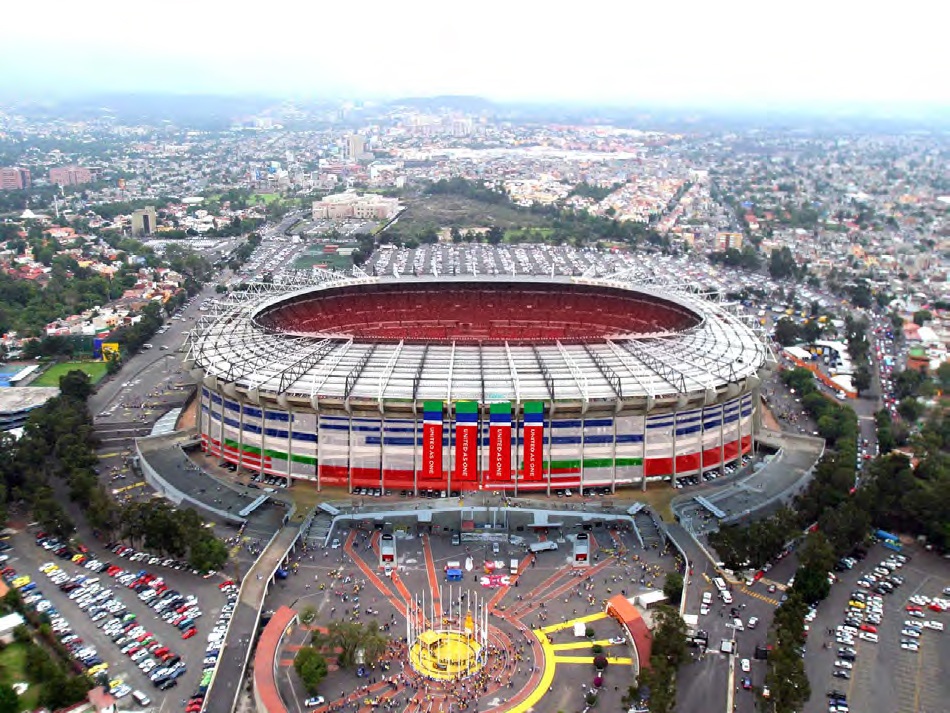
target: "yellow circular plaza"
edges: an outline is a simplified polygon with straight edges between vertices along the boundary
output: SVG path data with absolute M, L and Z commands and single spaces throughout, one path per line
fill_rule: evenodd
M 463 631 L 429 630 L 422 632 L 410 648 L 409 655 L 411 665 L 419 673 L 432 679 L 450 681 L 470 676 L 482 668 L 482 646 L 476 639 Z

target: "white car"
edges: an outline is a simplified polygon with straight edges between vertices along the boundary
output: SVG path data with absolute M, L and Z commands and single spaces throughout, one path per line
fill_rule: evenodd
M 740 662 L 740 667 L 743 672 L 748 673 L 751 671 L 751 665 L 749 659 L 743 658 Z
M 923 622 L 923 626 L 926 628 L 937 631 L 944 631 L 944 623 L 932 620 L 928 620 Z
M 901 636 L 906 636 L 912 638 L 919 638 L 921 634 L 919 630 L 914 628 L 905 628 L 901 630 Z
M 906 651 L 917 652 L 919 651 L 919 646 L 915 643 L 906 641 L 901 643 L 901 649 Z
M 626 643 L 626 641 L 625 637 L 621 636 L 617 636 L 610 639 L 610 643 L 613 644 L 622 644 Z
M 859 637 L 862 640 L 872 643 L 878 643 L 879 639 L 878 635 L 873 633 L 867 632 L 860 632 Z

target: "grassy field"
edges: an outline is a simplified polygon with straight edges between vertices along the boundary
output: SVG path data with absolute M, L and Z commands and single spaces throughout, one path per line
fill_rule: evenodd
M 9 685 L 18 682 L 28 682 L 25 673 L 26 645 L 15 643 L 6 647 L 0 654 L 0 681 Z M 19 697 L 19 706 L 21 710 L 36 710 L 42 687 L 31 683 L 29 688 L 24 695 Z
M 353 265 L 351 256 L 342 256 L 338 254 L 324 254 L 320 252 L 311 253 L 307 252 L 299 255 L 294 264 L 294 268 L 299 270 L 308 269 L 318 264 L 326 264 L 331 268 L 342 270 L 347 270 Z
M 279 195 L 275 193 L 265 193 L 263 194 L 252 194 L 248 199 L 250 203 L 260 203 L 269 204 L 279 199 Z
M 545 242 L 554 231 L 551 228 L 538 227 L 532 228 L 509 229 L 505 231 L 504 237 L 504 241 L 508 243 L 539 242 Z
M 611 500 L 615 503 L 627 503 L 642 502 L 646 504 L 666 522 L 674 522 L 671 501 L 681 492 L 671 487 L 666 483 L 649 486 L 645 492 L 638 489 L 622 489 Z
M 399 228 L 410 232 L 427 228 L 457 227 L 461 230 L 492 226 L 503 228 L 533 227 L 545 225 L 546 219 L 542 216 L 537 216 L 502 205 L 492 204 L 464 197 L 444 195 L 429 195 L 409 201 L 408 210 L 403 213 L 397 224 Z
M 64 363 L 55 364 L 47 369 L 41 376 L 31 383 L 32 386 L 45 386 L 58 387 L 60 377 L 65 375 L 72 370 L 80 370 L 88 374 L 92 383 L 94 384 L 101 380 L 107 373 L 107 364 L 104 362 L 66 362 Z

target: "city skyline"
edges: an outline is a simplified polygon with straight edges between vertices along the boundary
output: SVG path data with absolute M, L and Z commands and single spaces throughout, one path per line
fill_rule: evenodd
M 444 5 L 418 0 L 408 7 L 365 2 L 357 12 L 341 6 L 323 7 L 311 16 L 294 7 L 242 16 L 221 5 L 142 2 L 134 6 L 106 0 L 90 8 L 57 3 L 37 33 L 22 31 L 37 24 L 27 7 L 10 7 L 0 37 L 0 65 L 14 69 L 0 74 L 0 90 L 8 97 L 38 98 L 116 91 L 141 91 L 289 97 L 361 98 L 387 100 L 408 96 L 474 95 L 500 102 L 553 102 L 578 104 L 798 108 L 872 106 L 879 110 L 950 106 L 950 89 L 943 80 L 945 64 L 939 56 L 938 23 L 926 21 L 926 6 L 917 0 L 902 4 L 899 15 L 888 8 L 863 7 L 860 16 L 811 1 L 776 10 L 738 0 L 721 7 L 689 2 L 673 11 L 657 8 L 617 8 L 601 0 L 585 4 L 583 13 L 551 13 L 549 7 L 532 3 L 510 6 L 491 0 L 470 11 L 446 14 Z M 144 26 L 151 41 L 142 43 Z

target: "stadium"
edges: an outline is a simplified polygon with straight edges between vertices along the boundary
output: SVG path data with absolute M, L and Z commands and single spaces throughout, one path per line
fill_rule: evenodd
M 620 278 L 557 275 L 344 276 L 327 273 L 308 284 L 257 285 L 242 293 L 232 293 L 193 331 L 187 363 L 200 385 L 198 429 L 203 449 L 250 471 L 315 482 L 317 486 L 422 491 L 543 491 L 640 485 L 725 466 L 753 448 L 760 371 L 767 363 L 768 345 L 727 305 L 685 288 Z

